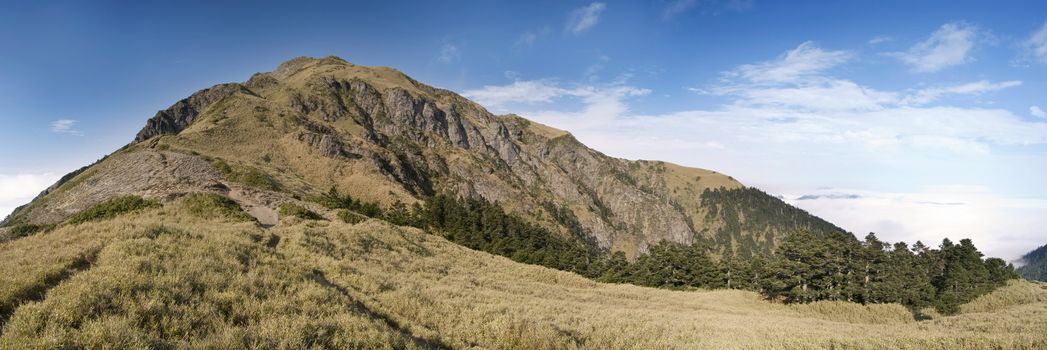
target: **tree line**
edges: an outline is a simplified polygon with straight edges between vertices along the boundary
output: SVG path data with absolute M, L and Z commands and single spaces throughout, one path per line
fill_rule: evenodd
M 399 202 L 382 211 L 376 203 L 366 203 L 340 195 L 333 188 L 326 201 L 348 209 L 362 209 L 367 216 L 382 218 L 395 224 L 422 228 L 442 235 L 449 240 L 470 248 L 504 256 L 518 262 L 534 264 L 576 273 L 599 281 L 678 289 L 699 288 L 729 288 L 755 291 L 773 300 L 803 303 L 824 300 L 834 300 L 864 303 L 900 303 L 914 310 L 932 306 L 944 314 L 956 313 L 960 305 L 989 292 L 1018 276 L 1012 266 L 997 258 L 984 259 L 971 240 L 963 239 L 958 244 L 946 239 L 935 249 L 918 241 L 911 246 L 903 242 L 892 243 L 881 241 L 871 232 L 862 242 L 847 232 L 836 231 L 827 235 L 816 235 L 801 229 L 788 236 L 770 256 L 736 257 L 729 252 L 716 260 L 709 254 L 710 250 L 698 243 L 689 245 L 664 241 L 648 247 L 647 252 L 630 262 L 622 252 L 610 253 L 600 249 L 585 233 L 575 229 L 565 236 L 506 213 L 499 204 L 479 199 L 462 199 L 442 194 L 432 196 L 422 204 L 406 205 Z
M 756 188 L 747 187 L 729 189 L 724 188 L 708 189 L 701 193 L 700 198 L 703 207 L 707 209 L 705 216 L 706 221 L 720 223 L 706 233 L 716 242 L 732 242 L 732 251 L 736 256 L 745 257 L 771 254 L 773 246 L 763 243 L 774 239 L 774 232 L 792 232 L 802 230 L 820 236 L 828 235 L 833 232 L 845 232 L 841 228 L 801 209 L 786 203 L 780 198 L 770 195 Z
M 834 300 L 864 303 L 899 303 L 916 310 L 932 306 L 944 314 L 956 313 L 961 305 L 1006 284 L 1007 280 L 1018 278 L 1013 266 L 998 258 L 983 259 L 983 255 L 968 238 L 957 244 L 946 238 L 937 249 L 929 247 L 918 241 L 911 246 L 904 242 L 890 243 L 881 241 L 872 232 L 861 242 L 846 233 L 835 233 L 827 237 L 820 237 L 804 231 L 797 231 L 786 239 L 770 257 L 757 256 L 741 259 L 727 255 L 714 262 L 700 245 L 686 245 L 663 242 L 650 248 L 649 253 L 638 258 L 630 265 L 619 252 L 612 255 L 610 266 L 598 279 L 608 282 L 623 282 L 656 287 L 681 288 L 729 288 L 756 291 L 769 298 L 789 302 L 810 302 L 824 300 Z
M 1022 256 L 1021 262 L 1025 264 L 1016 270 L 1020 275 L 1028 279 L 1033 280 L 1043 281 L 1047 282 L 1047 245 L 1044 245 Z

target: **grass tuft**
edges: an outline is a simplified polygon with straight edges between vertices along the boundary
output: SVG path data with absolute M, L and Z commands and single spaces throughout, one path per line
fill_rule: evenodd
M 125 196 L 115 197 L 96 204 L 72 216 L 67 222 L 74 225 L 92 221 L 104 220 L 113 218 L 122 214 L 128 213 L 150 208 L 160 207 L 160 203 L 154 200 L 146 200 L 139 196 L 131 195 Z
M 338 217 L 344 222 L 350 224 L 356 224 L 367 220 L 368 218 L 365 216 L 354 212 L 349 210 L 340 210 L 338 213 Z
M 256 168 L 248 166 L 233 166 L 220 159 L 213 159 L 212 162 L 216 169 L 220 171 L 227 180 L 241 183 L 248 186 L 260 189 L 272 191 L 280 191 L 282 186 L 277 180 L 268 174 Z
M 285 203 L 280 205 L 278 209 L 278 213 L 282 216 L 290 216 L 308 220 L 321 220 L 324 218 L 322 216 L 302 206 L 291 203 Z
M 182 200 L 181 204 L 186 211 L 191 214 L 203 218 L 223 218 L 232 219 L 238 221 L 250 221 L 255 219 L 245 212 L 239 204 L 228 197 L 213 193 L 194 193 L 186 196 Z

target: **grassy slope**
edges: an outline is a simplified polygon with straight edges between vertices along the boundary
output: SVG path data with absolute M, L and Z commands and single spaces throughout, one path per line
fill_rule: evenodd
M 918 322 L 901 306 L 834 303 L 786 305 L 764 302 L 754 293 L 738 291 L 673 291 L 593 282 L 572 274 L 523 264 L 458 246 L 437 236 L 372 220 L 357 224 L 284 218 L 276 228 L 266 230 L 234 216 L 202 219 L 180 203 L 104 221 L 61 227 L 54 231 L 0 244 L 0 306 L 16 310 L 4 326 L 0 348 L 40 347 L 45 348 L 94 347 L 107 344 L 123 348 L 170 347 L 265 348 L 344 347 L 623 348 L 902 348 L 1044 348 L 1047 344 L 1047 289 L 1041 284 L 1018 282 L 965 306 L 960 315 Z

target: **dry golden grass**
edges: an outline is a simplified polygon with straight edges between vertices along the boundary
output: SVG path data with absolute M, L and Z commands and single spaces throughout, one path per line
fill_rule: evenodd
M 401 348 L 430 347 L 427 340 L 412 337 L 339 290 L 328 285 L 312 271 L 293 264 L 269 247 L 271 237 L 260 232 L 254 224 L 223 221 L 207 223 L 188 216 L 154 211 L 139 216 L 58 229 L 52 235 L 31 237 L 0 247 L 6 253 L 36 255 L 24 249 L 13 251 L 14 246 L 33 247 L 22 242 L 55 243 L 58 236 L 78 236 L 101 245 L 89 268 L 81 272 L 71 271 L 62 283 L 48 290 L 42 300 L 22 304 L 4 326 L 0 348 L 64 349 L 69 348 L 207 348 L 224 349 L 247 348 Z M 52 287 L 36 278 L 13 281 L 23 286 Z M 48 261 L 51 270 L 62 269 L 63 264 Z M 75 255 L 80 246 L 69 246 L 70 255 Z M 6 264 L 3 270 L 21 272 Z
M 680 348 L 739 349 L 898 348 L 918 349 L 1047 348 L 1047 291 L 1043 285 L 1017 281 L 970 304 L 958 315 L 917 322 L 903 306 L 832 303 L 785 305 L 763 301 L 757 294 L 743 291 L 673 291 L 593 282 L 577 275 L 519 263 L 465 248 L 415 229 L 398 227 L 374 219 L 353 225 L 334 221 L 288 220 L 267 231 L 252 222 L 195 216 L 178 203 L 110 220 L 61 227 L 51 232 L 0 244 L 0 302 L 19 306 L 4 327 L 0 348 L 283 348 L 412 347 L 573 349 L 671 349 Z M 88 266 L 73 266 L 80 256 L 91 256 Z
M 898 305 L 865 306 L 842 303 L 819 303 L 807 305 L 784 305 L 765 302 L 755 293 L 728 290 L 688 292 L 596 283 L 568 273 L 515 263 L 503 258 L 472 251 L 414 230 L 392 227 L 374 220 L 350 227 L 334 222 L 325 227 L 285 227 L 278 229 L 285 237 L 279 248 L 306 264 L 314 264 L 336 283 L 351 287 L 374 307 L 412 326 L 412 332 L 440 338 L 456 347 L 479 346 L 493 348 L 769 348 L 959 348 L 1036 348 L 1047 345 L 1047 303 L 1021 301 L 1001 312 L 978 315 L 969 314 L 916 323 L 909 311 Z M 1029 283 L 1017 283 L 1000 291 L 1005 296 L 1014 288 L 1027 288 Z

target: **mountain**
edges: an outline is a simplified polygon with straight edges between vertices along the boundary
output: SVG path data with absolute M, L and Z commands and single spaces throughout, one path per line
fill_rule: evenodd
M 1021 276 L 1027 279 L 1047 282 L 1047 245 L 1044 245 L 1022 256 L 1020 260 L 1023 265 L 1016 270 Z
M 137 195 L 166 202 L 193 192 L 224 192 L 269 226 L 276 223 L 274 212 L 280 204 L 314 197 L 332 189 L 387 207 L 399 201 L 411 205 L 437 194 L 484 199 L 525 220 L 570 237 L 582 237 L 605 251 L 620 251 L 632 259 L 660 241 L 705 244 L 715 256 L 728 252 L 741 256 L 769 253 L 789 233 L 802 228 L 821 236 L 844 230 L 718 172 L 657 161 L 633 161 L 610 157 L 585 146 L 567 132 L 513 115 L 497 116 L 457 94 L 420 83 L 391 68 L 357 66 L 334 56 L 318 59 L 301 57 L 285 62 L 272 72 L 255 74 L 245 83 L 220 84 L 195 93 L 150 118 L 131 144 L 88 167 L 69 174 L 30 203 L 15 210 L 2 225 L 28 224 L 42 226 L 55 224 L 96 203 L 121 195 Z
M 940 249 L 880 241 L 871 233 L 862 242 L 831 224 L 722 174 L 660 162 L 614 159 L 586 147 L 565 132 L 512 115 L 496 116 L 452 92 L 425 86 L 392 69 L 357 66 L 331 58 L 296 58 L 243 83 L 222 84 L 200 91 L 156 114 L 126 147 L 69 174 L 4 220 L 0 233 L 0 349 L 161 348 L 282 349 L 318 348 L 471 349 L 865 348 L 1030 349 L 1047 345 L 1047 285 L 1014 279 L 1014 270 L 1001 259 L 984 259 L 970 240 L 944 241 Z

